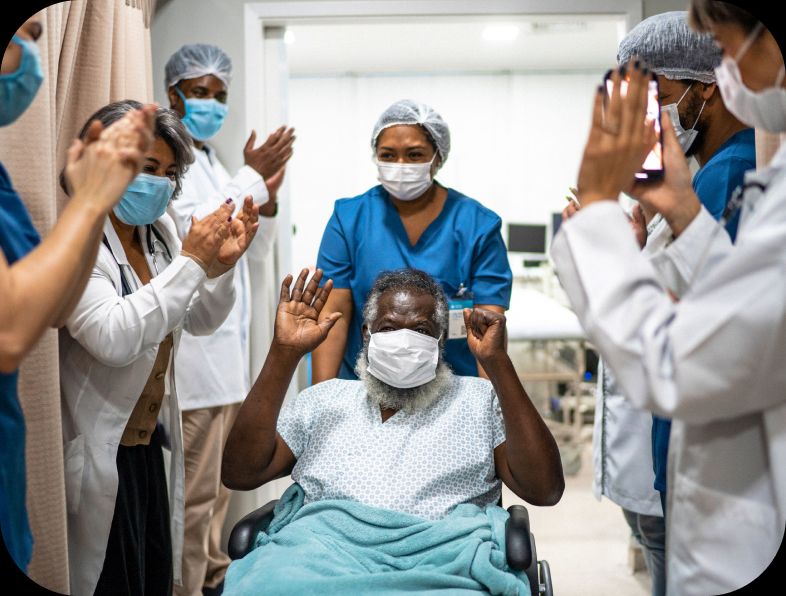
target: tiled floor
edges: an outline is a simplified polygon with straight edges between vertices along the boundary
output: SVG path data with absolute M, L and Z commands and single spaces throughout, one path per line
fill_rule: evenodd
M 591 491 L 592 475 L 591 446 L 586 445 L 582 453 L 582 464 L 577 476 L 566 476 L 566 488 L 560 503 L 550 508 L 527 505 L 531 523 L 531 528 L 536 540 L 538 558 L 549 561 L 553 579 L 554 593 L 560 596 L 647 596 L 650 592 L 650 583 L 646 570 L 632 575 L 628 565 L 628 544 L 629 530 L 619 507 L 606 499 L 598 503 Z M 522 502 L 505 487 L 502 499 L 505 507 Z

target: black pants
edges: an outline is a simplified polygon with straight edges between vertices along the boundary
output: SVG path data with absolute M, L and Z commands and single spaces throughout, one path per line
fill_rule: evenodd
M 131 447 L 119 446 L 117 457 L 119 481 L 117 498 L 103 568 L 95 591 L 95 595 L 120 596 L 172 595 L 172 553 L 168 496 L 160 433 L 157 429 L 151 436 L 151 444 Z

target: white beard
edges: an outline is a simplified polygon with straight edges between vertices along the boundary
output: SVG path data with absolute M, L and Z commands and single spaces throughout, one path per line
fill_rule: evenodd
M 437 376 L 432 380 L 420 386 L 411 388 L 397 388 L 387 384 L 367 372 L 368 361 L 367 354 L 368 344 L 366 343 L 360 352 L 356 364 L 355 371 L 359 378 L 364 384 L 370 401 L 384 409 L 401 410 L 411 412 L 427 408 L 434 403 L 447 392 L 452 382 L 453 374 L 449 365 L 445 363 L 441 355 L 435 372 Z

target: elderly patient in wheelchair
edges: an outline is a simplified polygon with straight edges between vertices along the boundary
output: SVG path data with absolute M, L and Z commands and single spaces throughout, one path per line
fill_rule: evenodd
M 299 361 L 323 342 L 342 314 L 322 312 L 333 285 L 329 279 L 321 288 L 322 272 L 318 269 L 307 284 L 308 270 L 303 270 L 293 284 L 289 275 L 282 284 L 273 340 L 264 367 L 246 399 L 226 443 L 222 466 L 222 482 L 231 489 L 250 490 L 290 473 L 295 482 L 278 501 L 272 523 L 255 538 L 256 548 L 229 567 L 224 590 L 226 594 L 298 594 L 462 593 L 530 594 L 526 573 L 512 569 L 506 560 L 505 525 L 509 513 L 499 506 L 503 481 L 520 498 L 539 507 L 558 503 L 565 485 L 556 442 L 523 388 L 506 351 L 505 316 L 485 310 L 465 309 L 463 314 L 469 348 L 490 379 L 456 376 L 441 357 L 448 330 L 448 302 L 439 284 L 424 272 L 410 269 L 381 273 L 370 292 L 363 314 L 364 347 L 355 366 L 359 380 L 334 379 L 312 386 L 283 405 L 285 395 Z

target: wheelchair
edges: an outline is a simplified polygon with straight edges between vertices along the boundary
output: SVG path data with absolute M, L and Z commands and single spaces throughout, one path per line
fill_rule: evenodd
M 549 564 L 544 560 L 538 561 L 534 538 L 531 532 L 527 508 L 521 505 L 513 505 L 507 508 L 510 516 L 506 523 L 505 534 L 507 563 L 513 569 L 519 571 L 524 570 L 528 578 L 532 596 L 553 596 L 552 580 Z M 232 560 L 240 559 L 253 550 L 255 539 L 259 532 L 266 530 L 272 520 L 277 500 L 273 500 L 260 508 L 249 513 L 236 523 L 230 534 L 228 546 L 228 554 Z

